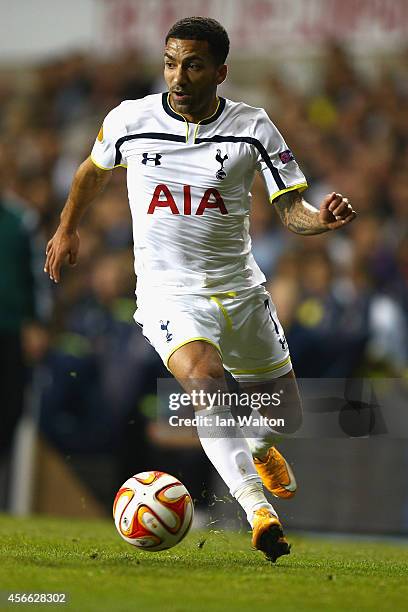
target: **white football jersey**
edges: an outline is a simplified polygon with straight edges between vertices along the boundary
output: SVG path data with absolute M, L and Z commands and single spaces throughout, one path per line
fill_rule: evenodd
M 247 289 L 266 281 L 253 257 L 249 232 L 250 190 L 256 169 L 261 172 L 265 180 L 271 201 L 282 193 L 295 189 L 302 190 L 307 187 L 306 181 L 285 141 L 264 110 L 221 98 L 214 114 L 196 124 L 190 124 L 170 106 L 167 93 L 147 96 L 143 99 L 124 101 L 106 116 L 90 156 L 97 166 L 107 170 L 120 166 L 126 167 L 129 201 L 132 216 L 137 294 L 156 288 L 174 294 L 197 293 L 205 295 Z

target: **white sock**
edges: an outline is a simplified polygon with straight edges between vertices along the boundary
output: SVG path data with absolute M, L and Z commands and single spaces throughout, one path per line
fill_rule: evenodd
M 272 429 L 267 425 L 261 425 L 259 426 L 252 425 L 241 427 L 253 457 L 261 458 L 265 456 L 270 447 L 273 446 L 280 437 L 280 434 Z M 255 421 L 261 417 L 260 413 L 253 409 L 251 413 L 251 418 Z
M 235 492 L 235 497 L 246 513 L 247 519 L 252 528 L 253 525 L 253 519 L 255 511 L 261 508 L 265 508 L 269 510 L 278 518 L 278 515 L 273 507 L 266 499 L 263 490 L 262 484 L 257 482 L 253 482 L 251 483 L 246 483 L 245 485 Z
M 259 433 L 259 437 L 247 437 L 246 439 L 252 455 L 253 457 L 262 458 L 266 455 L 270 447 L 274 445 L 278 437 L 273 435 L 274 434 L 270 430 L 263 433 Z
M 197 430 L 200 441 L 207 456 L 229 489 L 231 494 L 236 498 L 246 513 L 248 520 L 252 525 L 253 512 L 262 506 L 276 514 L 272 506 L 268 502 L 263 492 L 261 480 L 256 471 L 250 449 L 239 426 L 235 421 L 228 407 L 221 406 L 201 410 L 196 412 L 195 416 L 200 418 Z M 225 424 L 219 421 L 227 420 Z

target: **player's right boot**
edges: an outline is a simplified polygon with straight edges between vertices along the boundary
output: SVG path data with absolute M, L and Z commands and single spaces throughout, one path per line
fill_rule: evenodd
M 290 546 L 284 536 L 282 526 L 278 518 L 266 508 L 261 508 L 254 512 L 253 530 L 252 541 L 252 546 L 256 549 L 262 551 L 267 559 L 274 562 L 282 555 L 286 555 L 290 553 Z
M 254 462 L 255 467 L 266 489 L 270 491 L 275 497 L 284 498 L 290 498 L 294 496 L 297 489 L 297 485 L 295 477 L 291 468 L 279 451 L 273 446 L 269 448 L 266 455 L 262 460 L 255 457 Z

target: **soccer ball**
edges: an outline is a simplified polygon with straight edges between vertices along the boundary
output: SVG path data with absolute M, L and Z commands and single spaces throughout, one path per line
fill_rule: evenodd
M 126 542 L 146 551 L 158 551 L 168 549 L 176 545 L 185 537 L 189 530 L 192 522 L 194 511 L 192 499 L 184 485 L 176 478 L 166 473 L 158 471 L 150 471 L 137 474 L 128 479 L 119 490 L 115 498 L 113 508 L 113 515 L 118 532 Z

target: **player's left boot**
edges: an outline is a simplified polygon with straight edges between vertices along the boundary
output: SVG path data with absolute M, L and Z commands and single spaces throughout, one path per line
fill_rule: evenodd
M 271 511 L 266 508 L 261 508 L 254 512 L 252 546 L 256 549 L 262 551 L 267 559 L 274 562 L 282 555 L 286 555 L 290 553 L 290 546 L 284 536 L 282 526 L 279 520 Z
M 254 464 L 263 484 L 275 497 L 284 498 L 292 498 L 295 494 L 297 489 L 297 485 L 295 477 L 291 468 L 285 459 L 273 445 L 268 451 L 266 456 L 262 460 L 258 458 L 254 458 Z

